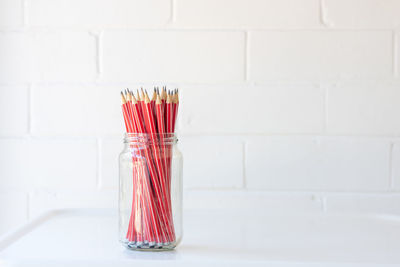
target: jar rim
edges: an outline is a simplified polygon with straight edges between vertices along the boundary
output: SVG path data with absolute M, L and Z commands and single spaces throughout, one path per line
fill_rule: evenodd
M 156 133 L 152 134 L 148 133 L 125 133 L 124 136 L 124 143 L 141 143 L 146 144 L 156 142 L 168 144 L 174 144 L 178 141 L 177 137 L 175 133 Z

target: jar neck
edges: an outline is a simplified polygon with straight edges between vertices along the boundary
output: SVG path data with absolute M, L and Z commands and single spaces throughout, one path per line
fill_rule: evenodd
M 125 133 L 124 140 L 124 144 L 129 145 L 150 145 L 154 144 L 161 145 L 173 145 L 177 144 L 178 139 L 174 133 L 162 133 L 164 134 L 157 133 L 153 134 L 143 133 Z

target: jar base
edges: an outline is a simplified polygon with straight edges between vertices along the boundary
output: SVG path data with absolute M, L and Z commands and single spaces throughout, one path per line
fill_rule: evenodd
M 121 241 L 125 247 L 131 250 L 142 251 L 169 251 L 174 250 L 176 246 L 176 242 L 170 243 L 164 243 L 160 244 L 154 243 L 153 244 L 146 242 L 137 242 Z

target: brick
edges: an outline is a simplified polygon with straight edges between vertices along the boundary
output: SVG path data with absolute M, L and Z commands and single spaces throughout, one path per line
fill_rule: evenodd
M 83 28 L 136 27 L 152 27 L 165 25 L 169 21 L 171 14 L 171 1 L 167 0 L 148 0 L 144 1 L 136 0 L 46 0 L 31 0 L 28 7 L 29 21 L 30 26 L 49 27 L 72 27 Z
M 190 28 L 210 28 L 214 29 L 227 28 L 240 29 L 257 28 L 262 29 L 281 28 L 309 28 L 320 26 L 319 13 L 319 1 L 315 0 L 300 0 L 302 1 L 290 0 L 277 1 L 275 0 L 253 0 L 249 1 L 243 0 L 236 1 L 222 0 L 177 0 L 175 10 L 176 23 L 179 27 Z
M 16 228 L 20 225 L 27 221 L 28 209 L 28 205 L 27 194 L 22 192 L 8 191 L 10 192 L 6 192 L 0 193 L 0 236 L 8 231 Z
M 329 212 L 352 213 L 359 213 L 382 214 L 389 214 L 396 215 L 400 214 L 400 207 L 398 204 L 400 200 L 400 195 L 396 194 L 363 195 L 355 194 L 348 194 L 344 195 L 328 195 L 326 199 L 327 211 Z
M 207 137 L 203 136 L 199 137 L 195 137 L 181 136 L 179 146 L 183 154 L 184 163 L 183 172 L 183 184 L 185 188 L 241 188 L 243 185 L 243 146 L 239 139 L 232 137 Z
M 290 81 L 314 80 L 363 79 L 386 78 L 393 76 L 392 60 L 392 35 L 391 31 L 373 32 L 360 31 L 356 32 L 344 31 L 288 31 L 284 32 L 250 32 L 249 37 L 249 78 L 253 81 L 283 80 Z
M 85 191 L 70 190 L 62 192 L 53 192 L 41 190 L 36 190 L 29 194 L 29 205 L 30 203 L 29 218 L 31 219 L 44 213 L 45 212 L 56 209 L 112 209 L 116 210 L 118 207 L 118 192 L 114 191 L 106 192 L 103 191 L 99 192 L 89 190 Z
M 36 140 L 30 144 L 30 177 L 36 177 L 41 188 L 60 189 L 72 189 L 76 190 L 83 189 L 90 189 L 96 187 L 97 159 L 97 149 L 96 142 L 91 140 Z
M 98 87 L 89 85 L 75 86 L 39 86 L 33 88 L 32 99 L 32 132 L 36 135 L 60 135 L 89 136 L 107 134 L 116 134 L 121 135 L 124 130 L 124 125 L 120 103 L 119 91 L 120 87 L 110 86 Z M 110 98 L 116 100 L 110 102 Z
M 389 189 L 389 142 L 384 140 L 364 138 L 304 137 L 262 137 L 250 139 L 247 145 L 246 154 L 246 181 L 248 188 L 264 190 L 313 190 L 336 191 L 384 191 Z
M 111 189 L 118 190 L 119 180 L 119 161 L 118 156 L 122 151 L 124 146 L 122 137 L 120 138 L 110 138 L 101 140 L 100 165 L 101 170 L 100 175 L 100 187 L 103 189 Z
M 29 50 L 31 44 L 31 40 L 28 35 L 20 33 L 0 33 L 0 56 L 1 60 L 0 65 L 0 82 L 14 82 L 12 81 L 22 82 L 32 80 L 33 76 L 31 64 L 32 60 L 32 55 Z
M 92 81 L 96 75 L 96 47 L 95 38 L 87 33 L 73 32 L 65 32 L 63 33 L 40 33 L 33 36 L 33 52 L 35 65 L 33 66 L 33 70 L 36 70 L 35 75 L 35 80 L 40 81 Z
M 0 0 L 0 29 L 3 28 L 8 28 L 21 27 L 23 24 L 23 6 L 22 0 Z
M 327 130 L 329 133 L 348 134 L 400 134 L 400 123 L 397 115 L 400 111 L 400 93 L 397 87 L 381 83 L 368 85 L 366 84 L 340 85 L 329 89 L 327 95 Z
M 22 135 L 27 133 L 28 127 L 28 100 L 27 87 L 15 86 L 0 86 L 0 135 Z
M 184 197 L 183 204 L 185 210 L 206 210 L 241 211 L 245 211 L 256 212 L 261 210 L 268 214 L 312 212 L 318 212 L 322 211 L 322 205 L 320 197 L 314 194 L 306 193 L 281 193 L 242 191 L 191 191 L 184 191 Z
M 32 188 L 35 184 L 34 177 L 30 177 L 27 168 L 30 159 L 28 158 L 29 152 L 29 145 L 26 139 L 9 138 L 0 139 L 0 188 L 5 189 L 3 190 Z M 24 168 L 21 167 L 22 164 L 26 166 Z
M 180 133 L 224 133 L 228 134 L 235 133 L 313 133 L 323 132 L 323 89 L 311 86 L 283 86 L 278 85 L 274 86 L 184 86 L 180 93 L 181 98 L 180 127 Z
M 395 0 L 387 0 L 383 1 L 375 0 L 324 0 L 324 10 L 326 22 L 332 27 L 344 28 L 379 29 L 396 28 L 400 26 L 400 3 Z
M 6 189 L 25 189 L 40 188 L 52 190 L 69 189 L 77 190 L 95 188 L 97 167 L 96 158 L 97 149 L 95 141 L 87 140 L 39 139 L 0 139 L 0 157 L 1 161 L 0 176 L 0 187 Z
M 165 32 L 153 31 L 149 32 L 137 31 L 106 31 L 103 36 L 102 59 L 103 72 L 101 79 L 105 81 L 116 81 L 121 82 L 125 81 L 140 82 L 211 82 L 244 81 L 244 33 L 238 32 L 215 32 L 169 31 Z
M 93 81 L 96 75 L 96 47 L 95 38 L 87 33 L 69 32 L 57 33 L 42 32 L 38 33 L 0 33 L 0 58 L 2 58 L 2 64 L 0 64 L 0 82 L 44 82 L 65 81 L 69 82 L 74 81 Z

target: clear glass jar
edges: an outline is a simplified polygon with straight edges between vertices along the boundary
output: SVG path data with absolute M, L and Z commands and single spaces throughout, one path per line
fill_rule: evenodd
M 177 149 L 177 137 L 173 134 L 144 134 L 130 133 L 125 135 L 124 142 L 124 148 L 119 158 L 119 240 L 128 248 L 138 250 L 170 250 L 175 248 L 182 239 L 182 171 L 183 161 L 181 152 Z

